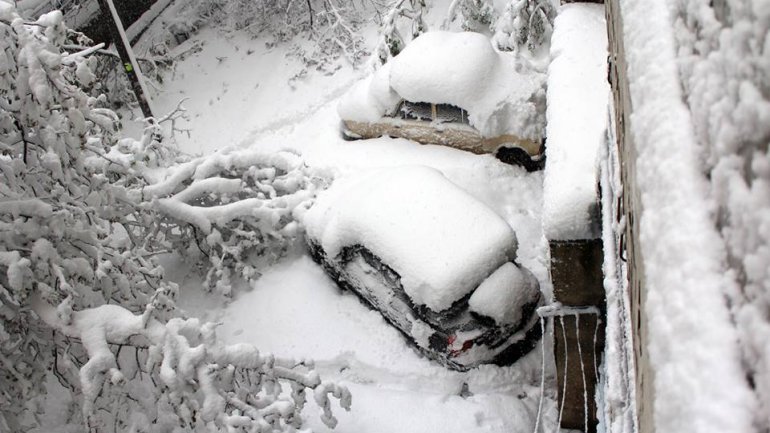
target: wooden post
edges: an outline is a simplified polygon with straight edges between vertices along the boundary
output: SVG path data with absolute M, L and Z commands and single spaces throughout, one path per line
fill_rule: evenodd
M 127 76 L 142 112 L 145 117 L 154 117 L 147 92 L 144 86 L 144 79 L 125 33 L 122 23 L 112 0 L 97 0 L 104 16 L 110 23 L 110 29 L 113 42 L 116 47 L 122 63 L 123 68 Z
M 598 367 L 601 363 L 601 356 L 604 345 L 604 315 L 606 310 L 602 268 L 603 258 L 602 239 L 586 239 L 582 240 L 550 241 L 551 261 L 551 275 L 554 291 L 554 300 L 566 307 L 587 307 L 599 313 L 554 315 L 554 353 L 557 369 L 558 392 L 562 415 L 561 428 L 580 430 L 587 433 L 596 432 L 597 422 L 597 411 L 595 399 L 598 376 Z

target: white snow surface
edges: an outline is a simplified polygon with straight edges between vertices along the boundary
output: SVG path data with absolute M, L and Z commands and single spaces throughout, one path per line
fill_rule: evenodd
M 309 426 L 316 432 L 361 433 L 422 433 L 436 431 L 447 433 L 532 433 L 540 392 L 538 388 L 540 356 L 539 347 L 512 367 L 483 366 L 464 373 L 449 370 L 424 358 L 407 344 L 398 330 L 387 323 L 379 313 L 368 308 L 352 293 L 340 291 L 333 281 L 307 256 L 278 265 L 271 269 L 255 284 L 254 288 L 221 312 L 223 324 L 218 333 L 230 343 L 244 342 L 257 343 L 262 352 L 297 359 L 313 358 L 321 377 L 345 384 L 353 395 L 352 412 L 334 411 L 340 422 L 334 430 L 327 429 L 311 411 L 306 414 Z M 553 400 L 547 397 L 545 425 L 553 427 L 556 413 Z M 464 383 L 473 395 L 463 398 L 458 395 Z
M 767 39 L 770 26 L 770 3 L 745 0 L 728 0 L 707 4 L 701 1 L 669 6 L 677 42 L 679 70 L 687 103 L 691 111 L 697 140 L 702 147 L 710 182 L 711 192 L 718 206 L 718 227 L 727 247 L 728 267 L 739 277 L 740 290 L 727 294 L 734 319 L 738 326 L 740 344 L 743 349 L 743 363 L 755 386 L 755 391 L 760 402 L 758 421 L 760 431 L 770 431 L 770 317 L 767 313 L 770 309 L 770 95 L 767 85 L 770 74 L 770 44 Z
M 625 32 L 624 41 L 628 62 L 628 75 L 634 108 L 631 126 L 638 157 L 634 162 L 641 199 L 640 240 L 647 294 L 644 310 L 649 329 L 648 352 L 654 375 L 652 386 L 654 431 L 683 433 L 692 432 L 752 432 L 756 401 L 749 387 L 740 362 L 737 333 L 728 311 L 724 294 L 736 290 L 732 274 L 726 271 L 725 247 L 716 230 L 711 214 L 714 204 L 708 195 L 708 185 L 702 171 L 690 113 L 684 103 L 678 75 L 672 23 L 665 0 L 621 0 L 620 4 Z
M 401 333 L 352 294 L 340 291 L 321 268 L 304 255 L 267 269 L 251 291 L 238 290 L 236 298 L 225 308 L 217 308 L 217 298 L 201 290 L 201 277 L 178 262 L 165 268 L 182 289 L 181 306 L 197 317 L 223 323 L 217 330 L 227 343 L 253 343 L 263 352 L 296 359 L 313 358 L 322 378 L 346 385 L 354 395 L 351 413 L 334 408 L 340 424 L 332 431 L 317 418 L 311 405 L 304 414 L 312 431 L 346 433 L 423 433 L 433 431 L 448 433 L 532 433 L 540 396 L 541 347 L 511 367 L 482 366 L 465 373 L 453 372 L 427 360 L 406 343 Z M 550 296 L 547 249 L 541 226 L 542 172 L 532 173 L 501 163 L 490 155 L 476 155 L 443 146 L 417 144 L 407 140 L 384 138 L 351 142 L 341 140 L 337 110 L 339 99 L 363 74 L 345 66 L 330 77 L 314 72 L 290 85 L 287 81 L 301 66 L 298 60 L 287 56 L 288 46 L 267 47 L 265 41 L 234 32 L 224 36 L 207 28 L 174 51 L 186 52 L 154 101 L 162 114 L 174 107 L 183 96 L 192 126 L 191 136 L 176 134 L 183 151 L 208 153 L 235 144 L 272 153 L 290 148 L 301 151 L 306 165 L 331 169 L 338 182 L 381 168 L 423 164 L 440 170 L 444 176 L 503 217 L 516 232 L 518 240 L 517 262 L 534 272 L 546 297 Z M 545 431 L 554 431 L 558 413 L 552 391 L 553 365 L 548 362 L 542 426 Z M 438 0 L 426 15 L 431 28 L 437 28 L 445 17 L 447 0 Z M 59 409 L 48 424 L 56 428 L 69 407 L 53 397 L 52 401 Z M 376 37 L 375 25 L 362 29 L 372 42 Z M 465 382 L 472 396 L 460 397 Z M 163 13 L 143 39 L 164 19 Z
M 392 114 L 401 98 L 390 86 L 389 76 L 393 62 L 389 62 L 362 80 L 354 84 L 349 91 L 344 94 L 338 105 L 338 113 L 342 119 L 363 122 L 377 122 L 383 115 Z
M 536 70 L 524 60 L 516 58 L 513 54 L 496 51 L 487 36 L 472 32 L 429 31 L 419 36 L 385 66 L 354 87 L 341 100 L 338 111 L 342 119 L 374 122 L 393 109 L 400 98 L 410 101 L 455 105 L 468 111 L 470 123 L 484 136 L 492 137 L 504 134 L 511 134 L 538 141 L 543 135 L 544 120 L 542 114 L 544 75 Z
M 557 12 L 551 44 L 552 61 L 548 69 L 546 166 L 545 170 L 543 220 L 545 235 L 551 240 L 587 239 L 597 236 L 593 229 L 598 221 L 592 221 L 592 210 L 598 203 L 598 152 L 606 137 L 610 88 L 607 79 L 607 38 L 604 5 L 576 3 L 563 5 Z
M 319 197 L 315 205 L 307 212 L 304 221 L 309 238 L 318 240 L 331 260 L 347 246 L 364 245 L 399 274 L 405 291 L 415 303 L 426 306 L 435 311 L 446 310 L 454 302 L 473 290 L 491 273 L 505 262 L 514 258 L 517 246 L 516 235 L 509 225 L 491 209 L 450 181 L 438 170 L 422 166 L 405 166 L 374 171 L 336 183 Z
M 496 323 L 515 325 L 522 319 L 522 307 L 537 297 L 539 286 L 536 278 L 526 269 L 518 266 L 511 262 L 504 264 L 483 281 L 469 299 L 470 310 L 481 315 L 494 319 Z

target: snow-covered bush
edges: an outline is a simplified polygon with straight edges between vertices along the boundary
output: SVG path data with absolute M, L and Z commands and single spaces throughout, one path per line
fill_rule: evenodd
M 95 64 L 93 68 L 96 77 L 94 89 L 90 90 L 92 94 L 104 94 L 107 99 L 108 107 L 117 110 L 123 107 L 136 104 L 136 97 L 125 73 L 119 56 L 116 51 L 99 50 L 94 54 Z M 174 59 L 163 56 L 155 56 L 153 57 L 138 57 L 137 61 L 145 79 L 152 83 L 163 84 L 163 74 L 168 71 Z
M 770 10 L 766 3 L 743 0 L 712 2 L 705 0 L 678 1 L 671 5 L 679 52 L 679 66 L 685 95 L 692 114 L 698 141 L 702 146 L 705 170 L 711 180 L 712 193 L 718 206 L 717 223 L 727 247 L 730 269 L 741 290 L 727 294 L 742 338 L 745 365 L 763 406 L 761 419 L 762 431 L 770 428 L 770 356 L 767 350 L 770 345 L 770 206 L 770 64 L 770 44 L 767 36 L 770 29 Z
M 498 15 L 491 0 L 454 0 L 449 7 L 447 22 L 444 27 L 448 27 L 448 23 L 457 19 L 458 14 L 462 17 L 461 22 L 462 29 L 466 31 L 471 31 L 484 33 L 494 28 Z
M 398 28 L 398 24 L 399 18 L 405 18 L 411 21 L 410 30 L 412 40 L 427 30 L 427 26 L 424 20 L 424 16 L 426 7 L 425 0 L 396 0 L 383 15 L 379 30 L 380 36 L 377 48 L 375 50 L 379 64 L 387 63 L 388 59 L 400 53 L 407 44 Z
M 556 12 L 550 0 L 513 0 L 507 5 L 503 14 L 495 23 L 495 34 L 494 38 L 499 48 L 504 51 L 527 52 L 536 55 L 548 53 L 549 42 L 553 29 L 553 22 L 556 16 Z
M 450 5 L 447 18 L 443 26 L 446 30 L 452 22 L 459 21 L 461 30 L 478 32 L 492 35 L 497 47 L 501 50 L 537 57 L 547 56 L 556 11 L 552 0 L 509 0 L 503 3 L 503 8 L 499 3 L 488 0 L 454 0 Z
M 355 67 L 360 65 L 363 59 L 368 55 L 363 45 L 363 40 L 358 31 L 363 20 L 362 12 L 363 4 L 358 5 L 352 0 L 196 0 L 190 2 L 179 24 L 186 23 L 194 31 L 204 25 L 209 25 L 229 32 L 236 31 L 243 31 L 255 36 L 264 36 L 271 37 L 274 44 L 288 42 L 298 35 L 303 35 L 314 43 L 308 44 L 295 44 L 292 50 L 294 55 L 302 59 L 306 68 L 313 68 L 327 72 L 334 72 L 337 59 L 344 58 Z
M 118 139 L 118 119 L 114 112 L 101 107 L 105 99 L 88 96 L 82 89 L 94 82 L 91 61 L 84 53 L 62 50 L 73 43 L 58 11 L 46 14 L 35 22 L 25 22 L 10 3 L 0 1 L 0 248 L 0 431 L 24 431 L 36 428 L 48 388 L 57 382 L 77 397 L 78 407 L 69 409 L 71 418 L 60 420 L 76 431 L 172 431 L 217 431 L 241 428 L 250 431 L 290 431 L 300 426 L 306 390 L 313 389 L 326 425 L 334 426 L 328 396 L 336 396 L 346 408 L 351 400 L 346 389 L 321 382 L 309 361 L 282 361 L 259 353 L 252 346 L 225 346 L 217 342 L 213 325 L 177 317 L 174 302 L 178 287 L 166 281 L 154 257 L 177 245 L 168 238 L 183 230 L 179 220 L 160 218 L 156 202 L 145 202 L 147 187 L 156 172 L 174 158 L 173 152 L 162 144 L 159 125 L 151 119 L 141 140 Z M 198 163 L 198 167 L 224 167 L 214 161 Z M 283 191 L 301 190 L 287 185 Z

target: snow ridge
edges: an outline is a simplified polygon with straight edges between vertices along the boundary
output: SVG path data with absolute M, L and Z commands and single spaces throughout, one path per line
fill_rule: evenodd
M 595 210 L 598 204 L 598 155 L 600 147 L 606 141 L 607 111 L 610 88 L 607 79 L 607 35 L 603 6 L 590 4 L 569 4 L 560 8 L 554 24 L 554 30 L 551 46 L 552 61 L 548 69 L 547 144 L 546 149 L 547 163 L 545 168 L 543 222 L 546 237 L 551 240 L 586 239 L 596 237 L 597 225 Z
M 636 165 L 641 196 L 640 237 L 648 295 L 644 308 L 649 324 L 649 353 L 654 372 L 654 429 L 660 432 L 753 432 L 752 417 L 756 402 L 744 378 L 737 345 L 737 334 L 728 312 L 723 294 L 736 284 L 725 272 L 725 249 L 711 218 L 712 202 L 707 194 L 707 181 L 700 171 L 692 119 L 683 103 L 676 65 L 674 42 L 668 10 L 664 0 L 621 0 L 625 44 L 629 63 L 628 76 L 635 109 L 631 127 L 638 154 Z

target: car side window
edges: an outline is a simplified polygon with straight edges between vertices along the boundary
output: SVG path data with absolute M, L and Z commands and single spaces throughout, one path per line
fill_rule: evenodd
M 448 104 L 434 104 L 422 102 L 413 102 L 404 100 L 400 104 L 396 112 L 396 116 L 404 120 L 435 121 L 442 123 L 458 123 L 469 124 L 468 112 L 459 107 Z

